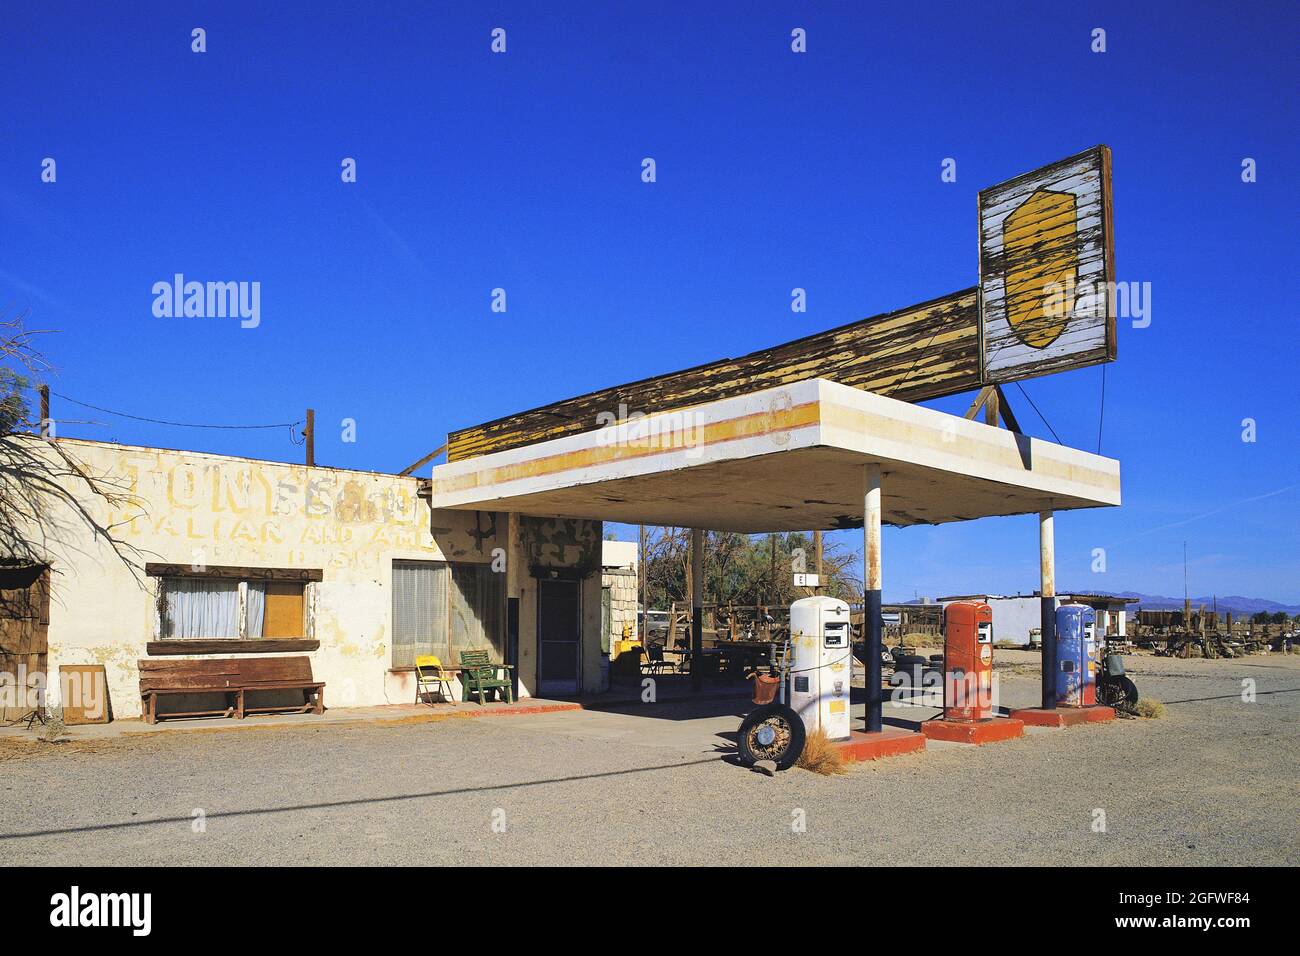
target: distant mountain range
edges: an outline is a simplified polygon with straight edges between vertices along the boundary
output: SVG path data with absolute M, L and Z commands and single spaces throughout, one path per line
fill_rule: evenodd
M 1193 611 L 1203 605 L 1208 611 L 1216 607 L 1219 613 L 1231 612 L 1236 616 L 1244 615 L 1249 616 L 1261 611 L 1272 613 L 1281 611 L 1290 616 L 1300 615 L 1300 605 L 1288 605 L 1269 600 L 1232 595 L 1191 597 L 1190 601 Z M 1113 592 L 1090 590 L 1077 593 L 1096 593 L 1138 599 L 1137 608 L 1148 610 L 1182 610 L 1184 602 L 1182 598 L 1146 594 L 1132 591 Z M 1063 588 L 1060 593 L 1071 593 Z

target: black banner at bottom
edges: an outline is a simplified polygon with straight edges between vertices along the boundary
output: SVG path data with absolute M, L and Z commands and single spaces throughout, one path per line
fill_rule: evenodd
M 583 910 L 580 917 L 588 929 L 607 921 L 610 933 L 626 930 L 627 911 L 610 905 L 609 890 L 617 884 L 619 897 L 653 899 L 670 875 L 676 897 L 714 897 L 721 922 L 735 927 L 729 913 L 751 886 L 766 885 L 763 904 L 788 919 L 815 899 L 861 901 L 866 913 L 878 906 L 888 926 L 944 934 L 948 923 L 976 918 L 1003 941 L 1041 928 L 1056 933 L 1195 933 L 1226 942 L 1233 934 L 1280 925 L 1287 871 L 1274 869 L 996 868 L 948 869 L 902 867 L 886 869 L 817 868 L 792 882 L 749 871 L 623 869 L 615 873 L 576 869 L 566 870 L 564 895 Z M 528 868 L 232 868 L 9 868 L 5 907 L 9 932 L 132 942 L 158 939 L 201 943 L 211 934 L 228 933 L 237 926 L 256 926 L 258 942 L 299 940 L 392 919 L 437 920 L 437 913 L 504 911 L 524 920 L 527 907 L 543 905 L 536 870 Z M 820 893 L 780 899 L 780 886 L 802 885 L 811 880 Z M 386 909 L 399 899 L 405 916 Z

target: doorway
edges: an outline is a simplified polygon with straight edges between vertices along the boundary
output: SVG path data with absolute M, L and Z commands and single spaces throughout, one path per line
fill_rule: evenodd
M 538 645 L 538 695 L 543 696 L 554 695 L 574 695 L 581 692 L 581 617 L 580 582 L 569 580 L 538 579 L 537 631 Z
M 22 682 L 14 688 L 14 699 L 0 700 L 0 722 L 14 721 L 28 714 L 36 702 L 30 699 L 26 689 L 37 673 L 48 687 L 47 663 L 50 604 L 50 580 L 48 567 L 39 565 L 20 565 L 0 562 L 0 671 L 13 675 L 11 679 Z

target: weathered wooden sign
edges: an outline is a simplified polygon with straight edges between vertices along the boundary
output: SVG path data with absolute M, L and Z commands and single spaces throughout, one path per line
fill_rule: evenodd
M 982 380 L 986 383 L 1005 382 L 1115 358 L 1113 235 L 1111 220 L 1110 150 L 1102 145 L 982 191 L 979 195 Z
M 980 192 L 979 286 L 755 352 L 594 392 L 449 433 L 447 461 L 455 461 L 608 426 L 611 420 L 673 410 L 811 378 L 822 378 L 902 400 L 915 402 L 1115 358 L 1114 301 L 1109 148 L 1099 146 Z
M 447 445 L 447 461 L 455 461 L 616 424 L 625 418 L 681 408 L 813 378 L 823 378 L 891 397 L 913 402 L 979 388 L 978 290 L 972 287 L 931 301 L 859 321 L 756 352 L 593 392 L 450 433 Z

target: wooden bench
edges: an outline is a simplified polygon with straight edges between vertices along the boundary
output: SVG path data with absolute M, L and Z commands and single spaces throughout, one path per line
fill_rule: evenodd
M 148 724 L 156 723 L 158 698 L 168 695 L 199 694 L 225 694 L 225 706 L 219 709 L 166 713 L 166 717 L 219 716 L 243 718 L 250 712 L 264 713 L 289 712 L 323 714 L 323 682 L 313 681 L 310 659 L 304 656 L 295 657 L 138 660 L 143 717 Z M 246 706 L 246 691 L 303 690 L 304 702 L 300 705 Z

